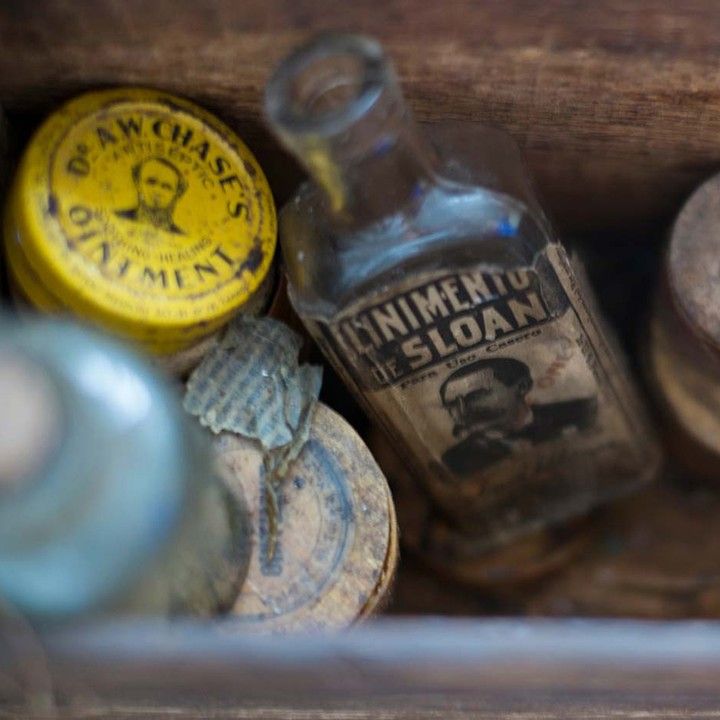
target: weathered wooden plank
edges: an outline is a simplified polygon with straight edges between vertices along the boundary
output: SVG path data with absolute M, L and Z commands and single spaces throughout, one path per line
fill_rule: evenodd
M 327 637 L 256 638 L 205 625 L 97 627 L 62 632 L 45 638 L 55 688 L 64 711 L 71 717 L 292 718 L 491 718 L 580 718 L 635 717 L 660 718 L 717 717 L 720 692 L 716 683 L 720 672 L 720 626 L 716 623 L 642 623 L 598 621 L 429 621 L 379 622 L 346 634 Z M 7 716 L 19 707 L 0 703 Z
M 310 31 L 350 28 L 380 36 L 397 62 L 410 100 L 422 120 L 456 119 L 487 122 L 505 127 L 525 146 L 540 187 L 564 230 L 579 233 L 624 232 L 640 239 L 666 224 L 691 188 L 720 164 L 720 6 L 712 0 L 671 3 L 649 0 L 628 4 L 620 0 L 531 2 L 527 0 L 453 0 L 441 3 L 406 0 L 343 3 L 290 0 L 200 3 L 183 0 L 71 2 L 52 0 L 30 3 L 13 0 L 0 6 L 0 100 L 12 111 L 45 111 L 50 105 L 85 87 L 121 83 L 151 84 L 192 96 L 238 126 L 267 162 L 281 200 L 296 179 L 258 125 L 261 88 L 278 59 Z

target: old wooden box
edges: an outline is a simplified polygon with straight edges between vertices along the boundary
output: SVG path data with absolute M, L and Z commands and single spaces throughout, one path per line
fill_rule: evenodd
M 0 103 L 8 110 L 16 149 L 39 118 L 61 100 L 85 88 L 122 84 L 153 85 L 194 98 L 233 125 L 258 155 L 281 205 L 300 177 L 298 169 L 271 141 L 260 123 L 259 102 L 263 82 L 282 55 L 312 30 L 351 29 L 379 36 L 396 61 L 411 105 L 424 123 L 449 118 L 504 126 L 522 144 L 538 184 L 563 236 L 581 240 L 603 304 L 641 370 L 644 317 L 668 225 L 692 187 L 720 168 L 720 7 L 710 0 L 684 2 L 531 0 L 398 0 L 344 3 L 306 0 L 68 2 L 44 0 L 32 3 L 9 0 L 0 6 Z M 715 587 L 720 583 L 720 545 L 713 511 L 719 499 L 708 489 L 683 517 L 652 514 L 668 485 L 609 513 L 591 545 L 610 558 L 617 537 L 634 538 L 636 554 L 625 570 L 628 575 L 656 550 L 674 567 L 674 584 L 605 586 L 602 604 L 592 597 L 564 607 L 547 602 L 549 589 L 524 590 L 512 598 L 445 585 L 407 562 L 390 616 L 335 637 L 259 638 L 242 636 L 228 624 L 104 625 L 54 631 L 39 641 L 20 624 L 0 644 L 0 717 L 361 718 L 715 717 L 720 705 L 720 610 Z M 597 587 L 608 578 L 601 565 L 587 560 L 571 587 Z M 647 537 L 663 535 L 668 539 L 677 529 L 679 546 L 647 545 Z M 647 535 L 640 520 L 646 506 L 657 521 Z M 20 666 L 13 660 L 29 647 L 34 661 Z M 600 613 L 615 619 L 577 618 Z M 693 558 L 683 576 L 683 557 Z M 675 473 L 676 488 L 687 480 Z

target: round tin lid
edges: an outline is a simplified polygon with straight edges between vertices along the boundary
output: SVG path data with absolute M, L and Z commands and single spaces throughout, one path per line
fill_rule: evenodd
M 26 276 L 49 288 L 66 309 L 161 353 L 188 346 L 218 328 L 253 295 L 271 267 L 276 241 L 276 214 L 270 189 L 258 163 L 240 139 L 221 122 L 192 103 L 153 89 L 124 88 L 88 93 L 70 101 L 47 119 L 29 143 L 16 177 L 6 219 L 6 243 L 18 245 Z

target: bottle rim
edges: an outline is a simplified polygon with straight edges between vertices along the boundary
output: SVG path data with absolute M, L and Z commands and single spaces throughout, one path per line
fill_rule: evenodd
M 334 135 L 343 132 L 372 108 L 392 81 L 392 70 L 384 55 L 381 45 L 375 39 L 355 34 L 325 33 L 315 37 L 285 58 L 272 75 L 266 87 L 264 109 L 269 122 L 283 134 L 296 135 Z M 318 111 L 313 105 L 322 97 L 339 88 L 349 90 L 327 109 Z M 312 94 L 313 82 L 308 82 L 309 87 L 303 87 L 303 83 L 324 67 L 326 73 L 319 78 L 320 84 L 319 92 Z

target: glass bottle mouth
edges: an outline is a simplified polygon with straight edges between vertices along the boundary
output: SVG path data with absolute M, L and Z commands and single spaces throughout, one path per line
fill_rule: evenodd
M 370 111 L 376 105 L 384 90 L 393 86 L 392 71 L 383 54 L 380 44 L 369 38 L 357 35 L 326 34 L 318 37 L 298 49 L 284 60 L 270 79 L 265 92 L 265 109 L 268 119 L 280 134 L 293 136 L 312 135 L 329 136 L 342 133 Z

